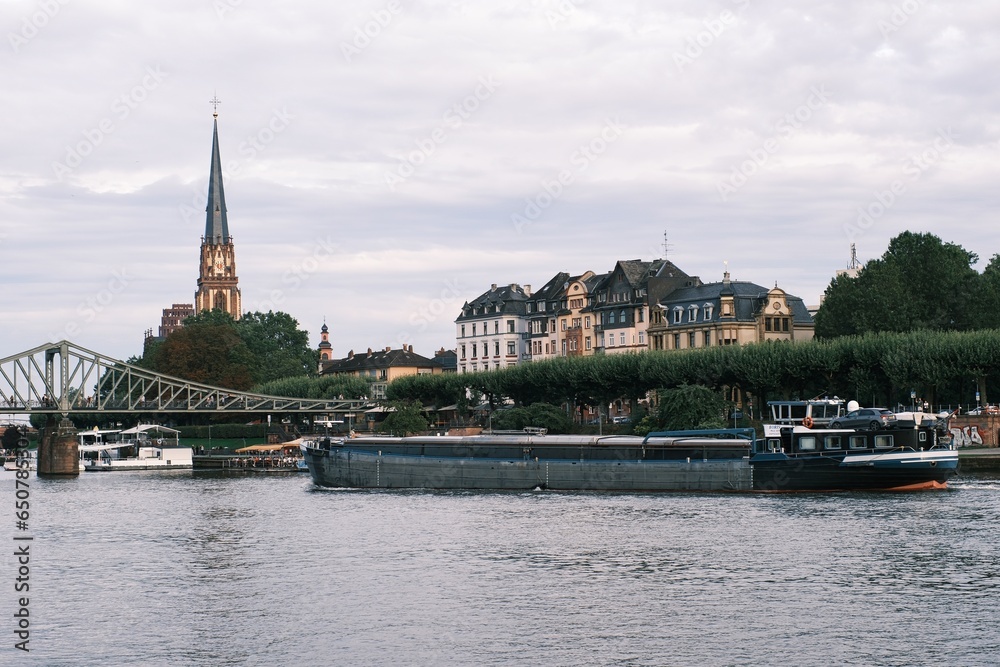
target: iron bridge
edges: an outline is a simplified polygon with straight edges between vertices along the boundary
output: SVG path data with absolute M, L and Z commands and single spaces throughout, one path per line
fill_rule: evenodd
M 163 375 L 86 349 L 65 340 L 54 344 L 50 343 L 0 360 L 0 414 L 154 413 L 252 413 L 269 412 L 315 414 L 345 414 L 375 407 L 374 402 L 364 400 L 292 398 L 250 393 L 193 382 L 180 378 Z

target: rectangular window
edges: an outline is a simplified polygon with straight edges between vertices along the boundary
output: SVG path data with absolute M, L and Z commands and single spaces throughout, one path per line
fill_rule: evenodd
M 584 328 L 588 329 L 591 328 L 591 320 L 590 316 L 586 316 L 584 319 Z
M 789 318 L 782 318 L 782 331 L 784 332 L 788 332 L 789 330 Z
M 507 320 L 507 332 L 510 333 L 514 333 L 515 331 L 515 324 L 514 320 Z
M 711 346 L 711 331 L 704 331 L 704 340 L 703 344 L 705 348 Z
M 473 342 L 471 351 L 472 353 L 472 357 L 474 360 L 477 356 L 477 352 L 478 344 Z
M 875 448 L 889 448 L 893 447 L 893 435 L 875 435 Z
M 644 310 L 640 308 L 637 312 L 637 321 L 640 322 L 644 322 Z
M 680 335 L 678 332 L 677 334 L 673 334 L 673 345 L 674 349 L 680 349 Z
M 473 337 L 476 336 L 476 330 L 477 326 L 474 322 L 472 325 L 472 335 Z
M 812 436 L 801 436 L 798 442 L 798 447 L 800 451 L 811 451 L 815 450 L 817 446 L 816 437 Z
M 772 331 L 772 318 L 766 316 L 765 321 L 765 331 L 769 332 Z
M 494 344 L 495 347 L 494 356 L 499 356 L 500 354 L 500 345 L 499 341 L 495 341 Z
M 841 438 L 838 434 L 837 436 L 826 436 L 824 440 L 824 448 L 828 450 L 832 450 L 841 449 Z
M 589 336 L 585 338 L 585 349 L 588 350 L 592 349 L 592 344 L 591 339 Z
M 515 342 L 509 341 L 507 344 L 507 355 L 512 356 L 516 354 Z
M 496 320 L 494 322 L 494 333 L 497 334 L 499 333 L 499 322 L 500 321 Z
M 768 451 L 775 452 L 779 452 L 781 449 L 781 440 L 776 438 L 772 438 L 767 440 L 767 445 Z
M 626 343 L 626 335 L 623 331 L 620 335 L 620 345 L 625 347 Z
M 462 326 L 461 324 L 461 336 L 463 339 L 466 335 L 466 331 L 464 323 Z
M 638 341 L 639 345 L 644 345 L 645 343 L 645 332 L 639 332 L 638 337 Z
M 922 442 L 926 442 L 927 438 L 927 433 L 922 431 L 918 433 L 918 441 Z
M 461 358 L 466 360 L 467 356 L 466 352 L 467 352 L 465 343 L 464 345 L 463 343 L 461 346 Z
M 565 332 L 567 329 L 567 321 L 564 317 L 561 321 L 561 330 Z
M 688 347 L 692 349 L 696 347 L 696 332 L 689 332 L 688 337 Z
M 867 449 L 867 437 L 862 435 L 854 435 L 849 437 L 849 445 L 851 449 Z
M 608 335 L 608 339 L 607 347 L 614 347 L 614 335 L 613 333 Z

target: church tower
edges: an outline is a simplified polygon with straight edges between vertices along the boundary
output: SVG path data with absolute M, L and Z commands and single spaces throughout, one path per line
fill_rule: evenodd
M 218 309 L 228 312 L 235 320 L 241 317 L 241 295 L 238 286 L 233 239 L 229 233 L 218 138 L 217 111 L 213 116 L 213 139 L 205 232 L 201 246 L 201 258 L 195 298 L 195 312 Z

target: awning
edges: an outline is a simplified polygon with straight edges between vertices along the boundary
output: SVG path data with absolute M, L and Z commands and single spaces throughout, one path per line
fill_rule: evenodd
M 298 447 L 298 445 L 293 445 L 289 443 L 283 443 L 281 444 L 266 444 L 250 446 L 234 450 L 238 453 L 265 452 L 271 452 L 280 450 L 287 447 Z

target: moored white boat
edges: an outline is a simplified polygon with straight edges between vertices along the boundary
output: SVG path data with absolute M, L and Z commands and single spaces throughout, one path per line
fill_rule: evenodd
M 141 425 L 134 428 L 118 432 L 120 439 L 84 445 L 80 446 L 81 462 L 85 471 L 121 471 L 187 469 L 193 468 L 193 448 L 179 446 L 179 431 L 162 426 L 150 425 Z M 104 434 L 116 433 L 113 431 L 105 431 Z M 81 433 L 81 438 L 86 434 Z

